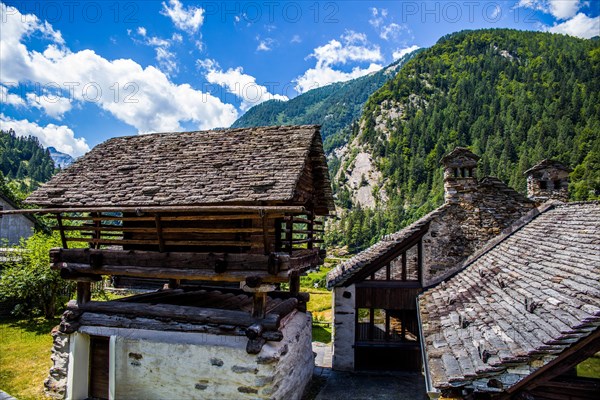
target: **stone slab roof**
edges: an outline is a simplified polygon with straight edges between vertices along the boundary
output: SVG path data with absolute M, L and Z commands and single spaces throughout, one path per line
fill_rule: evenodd
M 536 369 L 548 363 L 572 344 L 596 331 L 600 325 L 600 202 L 586 203 L 570 203 L 548 207 L 528 222 L 521 222 L 521 227 L 514 227 L 467 260 L 463 270 L 448 280 L 422 294 L 418 299 L 424 350 L 430 384 L 439 390 L 462 386 L 473 386 L 480 391 L 498 391 L 498 381 L 505 390 Z
M 572 169 L 557 161 L 549 159 L 544 159 L 534 166 L 523 173 L 524 175 L 528 175 L 539 170 L 550 168 L 553 168 L 570 172 L 574 171 Z
M 27 199 L 27 203 L 45 206 L 74 207 L 185 205 L 197 205 L 231 203 L 289 202 L 294 200 L 299 180 L 308 163 L 315 177 L 316 205 L 333 211 L 333 201 L 325 156 L 323 152 L 319 125 L 246 128 L 198 132 L 162 133 L 113 138 L 99 145 L 50 180 Z
M 377 262 L 378 259 L 384 257 L 391 251 L 402 246 L 407 240 L 420 231 L 421 231 L 435 218 L 445 210 L 449 205 L 444 205 L 427 214 L 418 220 L 401 230 L 395 233 L 386 236 L 376 244 L 357 254 L 348 260 L 337 266 L 327 274 L 327 286 L 330 288 L 343 285 L 364 268 Z

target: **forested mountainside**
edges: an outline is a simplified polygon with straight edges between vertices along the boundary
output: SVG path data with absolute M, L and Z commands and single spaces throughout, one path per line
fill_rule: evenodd
M 17 137 L 14 131 L 0 131 L 0 178 L 3 182 L 6 177 L 8 186 L 4 186 L 4 189 L 11 188 L 13 193 L 8 196 L 19 198 L 32 191 L 42 183 L 48 181 L 55 171 L 55 166 L 48 150 L 43 148 L 36 137 L 31 136 L 25 137 Z
M 271 100 L 253 107 L 235 122 L 231 127 L 249 127 L 275 125 L 291 125 L 314 124 L 322 125 L 321 131 L 325 144 L 325 150 L 328 151 L 346 143 L 351 133 L 350 124 L 360 118 L 363 106 L 370 95 L 378 89 L 388 80 L 394 77 L 398 70 L 419 51 L 417 51 L 406 55 L 380 71 L 355 79 L 345 82 L 339 82 L 311 90 L 288 101 Z
M 441 38 L 436 45 L 419 53 L 401 69 L 397 75 L 369 98 L 354 136 L 332 164 L 339 167 L 334 173 L 334 189 L 340 206 L 351 211 L 340 213 L 340 219 L 331 227 L 327 236 L 329 244 L 348 245 L 353 252 L 378 240 L 382 234 L 395 231 L 441 204 L 443 200 L 442 172 L 438 161 L 456 146 L 467 146 L 481 157 L 479 176 L 495 175 L 525 194 L 524 171 L 543 158 L 554 158 L 574 168 L 571 178 L 571 194 L 573 201 L 600 197 L 600 41 L 547 33 L 508 30 L 461 31 Z

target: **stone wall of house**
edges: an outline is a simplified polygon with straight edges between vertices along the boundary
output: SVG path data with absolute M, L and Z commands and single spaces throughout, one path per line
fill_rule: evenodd
M 62 333 L 56 328 L 54 328 L 51 334 L 53 338 L 53 346 L 51 352 L 52 367 L 50 368 L 49 375 L 44 383 L 47 395 L 54 399 L 63 399 L 66 397 L 67 387 L 68 367 L 70 347 L 70 335 Z
M 457 201 L 447 204 L 438 216 L 431 221 L 429 230 L 423 238 L 423 251 L 424 260 L 423 283 L 426 287 L 434 284 L 454 273 L 460 268 L 460 263 L 472 254 L 486 243 L 535 207 L 535 203 L 514 191 L 496 178 L 484 178 L 474 187 L 469 186 L 466 192 L 457 191 L 459 197 Z
M 355 284 L 348 287 L 335 287 L 333 293 L 333 303 L 334 323 L 332 332 L 333 342 L 332 366 L 334 370 L 343 371 L 354 371 L 354 353 L 355 329 L 356 319 L 355 315 L 356 311 L 355 306 Z
M 529 198 L 538 202 L 543 202 L 552 199 L 567 202 L 569 197 L 568 187 L 569 183 L 569 171 L 562 168 L 558 168 L 550 166 L 543 169 L 537 170 L 532 172 L 527 175 L 527 193 Z
M 33 221 L 23 215 L 5 215 L 0 217 L 0 247 L 8 245 L 10 246 L 18 244 L 21 238 L 29 238 L 33 233 L 34 229 L 34 225 Z M 15 209 L 10 204 L 0 197 L 0 209 L 5 211 Z
M 258 355 L 251 355 L 246 352 L 247 338 L 242 336 L 230 336 L 196 333 L 189 333 L 95 327 L 81 327 L 78 334 L 100 334 L 112 336 L 110 354 L 115 356 L 110 362 L 114 374 L 110 384 L 115 398 L 142 398 L 150 400 L 172 398 L 205 399 L 300 399 L 304 389 L 311 378 L 314 366 L 314 358 L 311 345 L 312 335 L 312 320 L 309 313 L 296 312 L 287 318 L 281 330 L 284 336 L 281 342 L 267 342 Z M 54 365 L 46 382 L 47 391 L 54 399 L 65 399 L 68 383 L 69 341 L 71 335 L 55 335 L 53 354 Z M 89 370 L 89 365 L 79 365 L 72 367 L 84 371 Z

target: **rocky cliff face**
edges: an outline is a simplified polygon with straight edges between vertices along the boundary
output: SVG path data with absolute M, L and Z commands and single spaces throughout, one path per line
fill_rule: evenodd
M 48 147 L 48 151 L 50 152 L 50 155 L 54 162 L 56 167 L 63 169 L 70 165 L 71 164 L 75 161 L 73 157 L 68 154 L 57 151 L 54 147 Z

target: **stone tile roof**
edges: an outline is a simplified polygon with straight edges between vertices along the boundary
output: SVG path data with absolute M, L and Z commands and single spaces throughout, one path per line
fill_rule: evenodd
M 477 161 L 481 158 L 472 152 L 468 149 L 464 147 L 457 147 L 449 153 L 442 157 L 440 161 L 441 164 L 445 164 L 449 162 L 454 159 L 465 158 L 475 160 L 473 161 Z
M 534 166 L 523 173 L 524 175 L 528 175 L 536 171 L 549 168 L 553 168 L 570 172 L 574 171 L 572 169 L 557 161 L 549 159 L 544 159 Z
M 333 201 L 325 156 L 323 152 L 319 126 L 307 125 L 233 129 L 199 132 L 161 133 L 114 138 L 99 145 L 49 181 L 27 199 L 28 203 L 46 206 L 101 206 L 198 205 L 217 203 L 289 202 L 294 200 L 299 180 L 309 162 L 315 178 L 316 204 L 333 211 Z
M 463 270 L 448 280 L 422 294 L 419 299 L 423 344 L 430 383 L 438 389 L 470 385 L 481 391 L 498 391 L 498 380 L 505 390 L 534 370 L 548 363 L 573 343 L 595 331 L 600 325 L 600 202 L 586 203 L 569 203 L 549 207 L 538 216 L 494 240 L 492 244 L 470 258 Z
M 489 176 L 483 178 L 479 183 L 481 187 L 486 188 L 492 189 L 494 194 L 501 193 L 512 199 L 521 203 L 528 203 L 533 204 L 533 202 L 525 196 L 509 186 L 504 182 L 498 178 Z
M 377 262 L 378 259 L 384 257 L 391 251 L 402 246 L 404 242 L 423 229 L 435 218 L 445 210 L 450 205 L 443 205 L 405 228 L 395 233 L 386 236 L 377 243 L 332 269 L 327 275 L 327 286 L 330 288 L 343 285 L 365 267 Z

